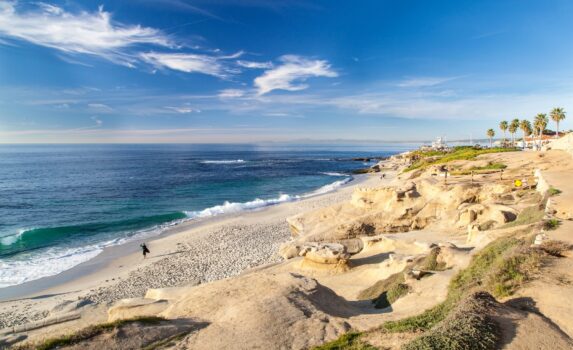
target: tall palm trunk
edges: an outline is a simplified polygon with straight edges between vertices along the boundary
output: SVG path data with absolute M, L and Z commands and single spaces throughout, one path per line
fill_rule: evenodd
M 557 131 L 556 137 L 559 138 L 559 121 L 556 121 L 556 133 Z

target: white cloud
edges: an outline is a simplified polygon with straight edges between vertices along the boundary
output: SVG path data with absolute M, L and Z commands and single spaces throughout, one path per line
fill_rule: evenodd
M 165 109 L 181 114 L 198 113 L 201 111 L 198 109 L 192 108 L 187 104 L 182 105 L 184 106 L 177 106 L 179 107 L 171 106 L 166 106 Z
M 240 66 L 245 68 L 254 69 L 269 69 L 273 67 L 273 66 L 272 62 L 260 62 L 248 61 L 238 60 L 236 63 Z
M 427 87 L 435 86 L 458 78 L 460 77 L 418 77 L 414 78 L 409 78 L 402 81 L 397 84 L 398 87 L 408 88 Z
M 235 58 L 237 54 L 226 56 L 211 56 L 199 54 L 179 53 L 164 53 L 150 52 L 141 54 L 142 59 L 158 68 L 166 68 L 187 73 L 200 73 L 221 78 L 226 78 L 232 74 L 238 73 L 238 71 L 230 67 L 224 60 Z
M 324 60 L 311 60 L 300 56 L 292 55 L 285 55 L 280 58 L 281 65 L 266 71 L 260 76 L 255 79 L 254 83 L 258 90 L 259 96 L 275 90 L 279 90 L 296 91 L 306 89 L 308 85 L 299 83 L 305 81 L 311 77 L 335 77 L 339 75 L 333 70 L 328 62 Z
M 116 63 L 132 66 L 138 59 L 128 52 L 129 47 L 144 44 L 149 44 L 166 47 L 174 47 L 172 41 L 159 30 L 138 25 L 125 25 L 112 21 L 110 12 L 105 12 L 101 6 L 97 12 L 88 12 L 70 13 L 57 6 L 39 3 L 33 10 L 21 11 L 18 7 L 18 2 L 9 1 L 0 3 L 0 37 L 30 42 L 34 44 L 55 49 L 72 54 L 87 54 L 101 57 Z
M 223 89 L 225 90 L 221 90 L 218 95 L 221 98 L 237 98 L 241 97 L 245 95 L 245 91 L 238 89 Z
M 113 108 L 112 108 L 107 105 L 100 103 L 88 103 L 88 107 L 92 109 L 95 109 L 104 112 L 112 112 L 114 111 Z

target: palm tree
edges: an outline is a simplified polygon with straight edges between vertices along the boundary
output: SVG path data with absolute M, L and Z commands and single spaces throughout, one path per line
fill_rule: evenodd
M 488 129 L 487 131 L 487 135 L 490 141 L 490 149 L 492 146 L 492 140 L 495 135 L 495 131 L 492 129 Z
M 515 134 L 519 128 L 520 124 L 520 122 L 518 118 L 514 119 L 510 122 L 508 129 L 511 135 L 512 140 L 511 142 L 513 147 L 515 144 Z
M 508 128 L 508 122 L 506 121 L 501 121 L 499 125 L 500 130 L 502 130 L 504 134 L 504 142 L 505 144 L 506 136 L 506 131 Z
M 546 128 L 548 123 L 548 119 L 546 114 L 540 113 L 535 116 L 533 125 L 535 130 L 535 132 L 539 138 L 539 148 L 541 145 L 543 134 Z
M 523 148 L 525 148 L 526 144 L 526 136 L 527 136 L 531 135 L 532 131 L 531 124 L 529 121 L 524 119 L 519 124 L 519 128 L 522 130 L 523 134 Z
M 559 125 L 560 121 L 564 120 L 566 116 L 566 113 L 563 108 L 554 108 L 551 112 L 550 114 L 551 118 L 556 124 L 556 136 L 558 139 L 559 135 Z

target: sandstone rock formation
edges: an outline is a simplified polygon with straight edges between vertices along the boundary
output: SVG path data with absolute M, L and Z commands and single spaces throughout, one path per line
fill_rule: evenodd
M 438 179 L 425 177 L 398 187 L 360 188 L 354 191 L 351 201 L 294 216 L 288 220 L 294 240 L 282 248 L 283 252 L 292 251 L 282 256 L 292 256 L 295 251 L 291 246 L 299 246 L 305 242 L 337 242 L 345 245 L 358 237 L 372 236 L 383 233 L 394 233 L 427 228 L 452 230 L 452 227 L 465 228 L 470 224 L 476 223 L 492 227 L 514 220 L 517 214 L 512 208 L 494 203 L 503 195 L 512 191 L 508 185 L 490 184 L 482 185 L 467 183 L 448 186 Z
M 350 326 L 344 319 L 357 312 L 349 303 L 329 289 L 321 285 L 314 279 L 291 273 L 252 273 L 239 277 L 197 286 L 190 289 L 185 296 L 173 302 L 161 315 L 169 318 L 192 317 L 209 325 L 199 332 L 190 335 L 179 344 L 179 348 L 192 349 L 282 349 L 305 349 L 336 337 L 349 330 Z

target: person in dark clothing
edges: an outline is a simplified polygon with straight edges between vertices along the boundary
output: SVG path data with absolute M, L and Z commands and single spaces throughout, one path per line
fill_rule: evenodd
M 151 252 L 149 250 L 145 243 L 141 244 L 140 246 L 142 249 L 142 251 L 144 259 L 145 259 L 147 254 Z

